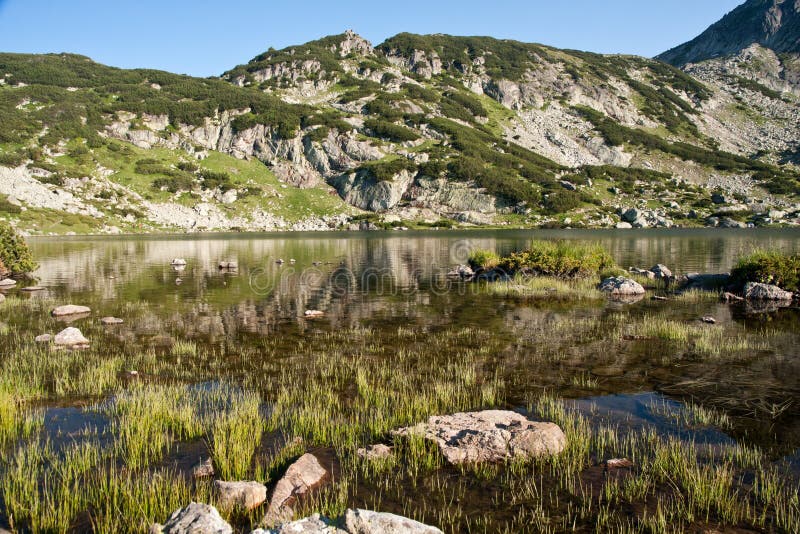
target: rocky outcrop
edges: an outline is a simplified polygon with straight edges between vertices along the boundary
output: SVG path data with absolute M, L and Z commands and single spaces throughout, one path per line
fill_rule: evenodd
M 393 433 L 400 436 L 420 435 L 435 442 L 446 459 L 453 464 L 480 462 L 496 462 L 516 458 L 526 458 L 559 454 L 566 445 L 566 438 L 562 430 L 554 423 L 535 422 L 516 412 L 497 410 L 488 410 L 483 412 L 460 413 L 443 416 L 432 416 L 427 421 L 416 426 L 399 429 Z
M 396 175 L 391 180 L 377 181 L 370 172 L 363 170 L 354 173 L 346 174 L 331 180 L 331 184 L 335 187 L 341 197 L 350 204 L 362 209 L 376 212 L 385 211 L 397 206 L 415 177 L 407 171 L 403 171 Z
M 778 301 L 791 301 L 794 293 L 782 290 L 780 287 L 774 285 L 750 282 L 744 286 L 743 293 L 744 297 L 749 300 Z
M 624 277 L 610 277 L 603 280 L 598 289 L 613 296 L 632 296 L 645 294 L 645 290 L 637 281 Z

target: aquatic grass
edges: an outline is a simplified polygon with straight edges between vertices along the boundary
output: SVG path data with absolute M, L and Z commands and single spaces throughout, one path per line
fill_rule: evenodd
M 509 281 L 501 281 L 486 285 L 486 291 L 490 294 L 505 297 L 515 297 L 537 299 L 588 300 L 596 300 L 603 299 L 604 295 L 597 289 L 597 284 L 595 280 L 583 278 L 571 279 L 564 279 L 548 276 L 524 276 L 518 275 Z
M 679 404 L 662 399 L 661 401 L 653 401 L 647 406 L 653 414 L 660 416 L 674 423 L 687 428 L 706 427 L 715 427 L 721 429 L 727 429 L 731 427 L 731 420 L 728 415 L 716 409 L 703 406 L 692 401 Z
M 207 437 L 217 471 L 223 479 L 236 480 L 244 478 L 250 470 L 256 450 L 260 442 L 265 423 L 264 419 L 261 413 L 260 399 L 257 394 L 245 392 L 230 392 L 227 409 L 215 414 L 212 418 L 211 436 Z

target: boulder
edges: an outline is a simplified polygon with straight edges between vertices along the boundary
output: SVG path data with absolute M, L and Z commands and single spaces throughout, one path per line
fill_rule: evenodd
M 285 523 L 276 528 L 270 530 L 258 529 L 251 532 L 250 534 L 346 534 L 346 532 L 335 526 L 333 521 L 318 514 L 296 521 Z
M 329 476 L 329 472 L 313 454 L 306 453 L 290 466 L 284 476 L 278 481 L 271 497 L 268 510 L 263 520 L 263 524 L 270 526 L 280 523 L 289 519 L 294 515 L 291 507 L 296 499 L 321 486 Z
M 36 336 L 34 340 L 37 343 L 49 343 L 53 340 L 53 336 L 50 334 L 41 334 L 43 335 Z
M 645 289 L 637 282 L 631 279 L 623 277 L 610 277 L 602 281 L 599 287 L 600 291 L 608 293 L 612 295 L 621 295 L 625 296 L 636 295 L 642 295 L 645 293 Z
M 441 452 L 448 461 L 454 464 L 477 462 L 496 462 L 516 458 L 525 458 L 559 454 L 566 446 L 566 438 L 560 427 L 554 423 L 533 421 L 516 412 L 500 410 L 483 411 L 430 417 L 427 422 L 411 427 L 402 428 L 394 431 L 394 435 L 420 435 L 437 443 Z
M 760 283 L 749 282 L 745 285 L 743 293 L 745 298 L 749 300 L 766 300 L 783 301 L 792 300 L 793 296 L 793 292 L 784 291 L 778 286 Z
M 193 503 L 176 511 L 170 516 L 168 520 L 160 529 L 156 531 L 164 534 L 233 534 L 233 529 L 227 522 L 223 520 L 216 508 L 207 504 Z
M 53 340 L 56 345 L 69 347 L 84 346 L 89 346 L 89 340 L 85 338 L 79 329 L 73 327 L 69 327 L 56 334 Z
M 443 534 L 440 529 L 421 523 L 411 519 L 393 514 L 357 509 L 348 509 L 344 516 L 344 523 L 346 531 L 350 534 Z
M 384 444 L 378 444 L 374 445 L 370 445 L 365 448 L 359 448 L 356 453 L 360 457 L 369 460 L 373 460 L 390 458 L 392 455 L 392 448 Z
M 7 278 L 5 279 L 0 280 L 0 288 L 7 288 L 15 286 L 17 283 L 16 281 L 12 279 Z
M 123 319 L 118 318 L 114 317 L 104 317 L 100 320 L 102 324 L 107 325 L 113 325 L 122 324 L 124 323 Z
M 673 274 L 669 268 L 662 264 L 658 264 L 652 267 L 648 270 L 653 273 L 656 279 L 668 279 L 672 278 Z
M 57 307 L 50 312 L 53 317 L 63 317 L 73 315 L 87 314 L 92 312 L 89 307 L 77 305 L 63 305 Z
M 251 510 L 259 506 L 266 501 L 267 495 L 267 488 L 263 484 L 253 481 L 224 481 L 218 480 L 214 482 L 214 491 L 217 505 L 222 509 L 227 510 L 240 509 Z

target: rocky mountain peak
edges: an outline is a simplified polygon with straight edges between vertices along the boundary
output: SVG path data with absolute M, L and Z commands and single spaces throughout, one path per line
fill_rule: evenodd
M 681 66 L 706 60 L 734 54 L 754 44 L 758 44 L 780 53 L 800 53 L 800 0 L 748 0 L 721 19 L 696 38 L 690 41 L 661 54 L 657 58 L 677 66 Z
M 345 57 L 351 54 L 354 54 L 364 56 L 372 55 L 374 53 L 374 49 L 371 43 L 350 29 L 347 29 L 343 36 L 344 38 L 338 45 L 334 45 L 332 52 L 338 52 L 340 57 Z

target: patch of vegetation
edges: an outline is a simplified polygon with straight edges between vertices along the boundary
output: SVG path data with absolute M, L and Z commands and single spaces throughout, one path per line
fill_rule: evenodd
M 365 171 L 377 181 L 391 181 L 398 174 L 404 171 L 412 172 L 416 172 L 417 168 L 415 164 L 407 158 L 401 157 L 395 158 L 386 158 L 378 161 L 363 163 L 358 170 Z
M 23 238 L 6 222 L 0 220 L 0 272 L 7 271 L 14 275 L 19 275 L 33 272 L 37 267 L 29 248 Z
M 796 292 L 800 290 L 800 253 L 790 254 L 775 250 L 758 250 L 747 256 L 740 258 L 731 273 L 732 280 L 741 287 L 748 282 L 755 282 L 776 285 L 787 291 Z
M 513 253 L 501 259 L 499 267 L 508 273 L 525 273 L 540 276 L 552 276 L 562 278 L 580 278 L 597 277 L 601 271 L 615 267 L 615 262 L 609 253 L 601 246 L 596 244 L 567 241 L 534 241 L 526 251 Z
M 778 100 L 782 98 L 781 93 L 770 88 L 754 80 L 740 76 L 736 76 L 731 79 L 736 85 L 743 89 L 760 93 L 769 98 Z
M 364 124 L 365 128 L 372 132 L 374 136 L 390 140 L 394 142 L 400 142 L 415 141 L 420 138 L 419 134 L 408 128 L 385 120 L 375 119 L 367 119 Z
M 468 260 L 469 265 L 474 269 L 482 269 L 486 270 L 494 268 L 498 266 L 501 260 L 500 256 L 495 251 L 481 249 L 472 251 L 469 255 Z

